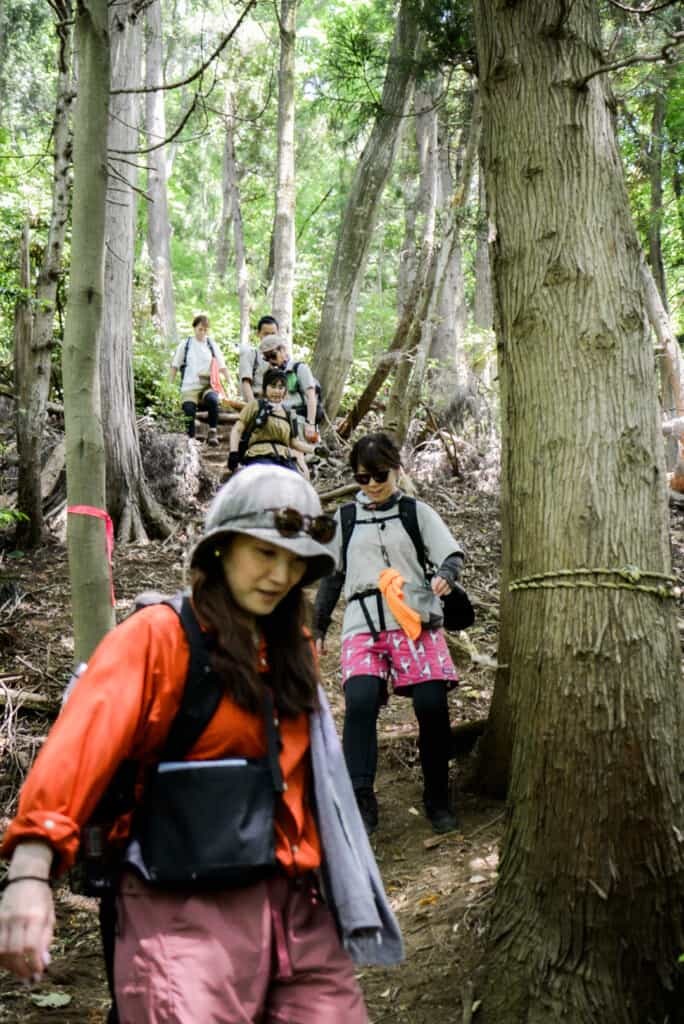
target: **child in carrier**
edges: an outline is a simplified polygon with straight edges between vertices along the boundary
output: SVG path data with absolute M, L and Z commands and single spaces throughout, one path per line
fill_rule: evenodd
M 169 604 L 157 603 L 138 611 L 103 638 L 55 723 L 23 787 L 18 810 L 5 835 L 1 853 L 12 858 L 0 907 L 0 965 L 26 980 L 39 980 L 45 971 L 55 922 L 51 882 L 74 863 L 84 828 L 122 762 L 131 759 L 143 769 L 134 814 L 115 823 L 124 846 L 116 880 L 114 990 L 121 1024 L 196 1024 L 202 1022 L 321 1024 L 367 1024 L 368 1018 L 352 963 L 391 964 L 402 958 L 402 945 L 359 814 L 304 622 L 304 587 L 333 568 L 328 546 L 335 528 L 313 488 L 297 474 L 272 466 L 250 466 L 235 476 L 215 496 L 201 536 L 189 551 L 192 591 L 182 599 L 193 628 Z M 193 744 L 182 757 L 167 754 L 184 710 L 200 722 Z M 199 648 L 205 659 L 202 670 L 194 673 Z M 206 693 L 216 696 L 207 717 Z
M 263 374 L 263 398 L 250 401 L 243 409 L 231 432 L 228 468 L 232 473 L 241 465 L 257 463 L 269 463 L 300 471 L 302 463 L 297 460 L 292 452 L 312 453 L 315 446 L 297 436 L 296 420 L 284 404 L 287 391 L 287 376 L 284 370 L 272 367 Z

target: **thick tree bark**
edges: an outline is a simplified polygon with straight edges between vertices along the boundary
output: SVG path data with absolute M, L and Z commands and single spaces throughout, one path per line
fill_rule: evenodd
M 177 337 L 170 245 L 170 225 L 167 192 L 167 172 L 165 147 L 154 149 L 145 156 L 148 165 L 147 192 L 149 199 L 147 209 L 147 238 L 151 270 L 152 316 L 163 340 L 171 345 L 175 344 Z M 147 28 L 146 35 L 146 84 L 149 88 L 163 82 L 163 56 L 161 0 L 154 0 L 146 9 Z M 152 91 L 145 94 L 146 146 L 155 146 L 166 138 L 165 91 Z
M 105 460 L 100 405 L 99 365 L 99 329 L 102 316 L 104 281 L 104 224 L 107 180 L 107 116 L 110 66 L 106 0 L 81 0 L 75 22 L 79 59 L 78 97 L 74 118 L 74 171 L 70 282 L 62 362 L 64 393 L 68 507 L 85 506 L 105 511 Z M 67 520 L 68 555 L 71 586 L 75 661 L 86 660 L 103 635 L 114 623 L 104 521 L 91 515 L 70 513 Z
M 119 542 L 147 540 L 146 523 L 157 535 L 166 536 L 171 524 L 152 495 L 145 478 L 140 451 L 136 420 L 132 360 L 132 295 L 136 204 L 135 199 L 136 169 L 130 162 L 117 159 L 117 151 L 134 149 L 138 139 L 140 100 L 134 92 L 111 96 L 109 122 L 110 165 L 113 169 L 107 200 L 106 221 L 105 302 L 102 333 L 101 384 L 107 470 L 107 507 L 114 523 Z M 110 35 L 112 46 L 112 89 L 129 88 L 139 84 L 142 43 L 141 25 L 136 13 L 136 0 L 110 7 Z
M 234 240 L 235 265 L 240 314 L 240 346 L 248 345 L 250 338 L 250 308 L 249 275 L 244 237 L 238 172 L 235 148 L 235 123 L 234 100 L 231 90 L 227 87 L 225 103 L 225 128 L 222 177 L 223 181 L 223 226 L 225 238 L 229 237 L 231 226 Z M 224 273 L 227 263 L 227 251 L 223 259 Z
M 346 378 L 352 361 L 357 304 L 383 191 L 393 165 L 400 140 L 404 117 L 411 98 L 415 71 L 415 58 L 419 43 L 419 31 L 416 0 L 402 0 L 399 11 L 382 94 L 381 105 L 373 129 L 357 166 L 345 208 L 327 284 L 318 338 L 313 360 L 313 371 L 320 380 L 328 414 L 332 420 L 338 411 Z
M 637 243 L 622 178 L 606 82 L 596 76 L 581 90 L 574 85 L 601 60 L 598 7 L 592 2 L 477 0 L 476 19 L 484 121 L 483 157 L 489 214 L 495 233 L 493 261 L 503 431 L 504 575 L 511 593 L 502 608 L 502 627 L 508 639 L 497 660 L 509 664 L 509 693 L 515 725 L 508 825 L 504 836 L 479 1015 L 483 1024 L 643 1024 L 647 1021 L 682 1021 L 684 1002 L 677 959 L 684 947 L 684 852 L 681 836 L 682 693 L 675 608 L 663 576 L 670 574 L 663 465 L 652 351 L 645 312 Z
M 296 201 L 294 132 L 295 118 L 295 56 L 297 0 L 280 0 L 280 50 L 278 114 L 278 148 L 273 247 L 273 295 L 272 304 L 273 314 L 278 321 L 282 333 L 287 336 L 291 335 L 295 270 L 295 205 Z
M 60 39 L 56 100 L 52 135 L 54 147 L 51 213 L 44 254 L 37 279 L 35 310 L 32 320 L 27 310 L 25 327 L 21 335 L 21 344 L 15 347 L 15 373 L 17 404 L 17 439 L 19 466 L 17 508 L 28 517 L 17 524 L 16 539 L 20 546 L 27 547 L 40 543 L 43 531 L 41 480 L 41 448 L 51 376 L 51 353 L 54 346 L 54 326 L 56 294 L 61 268 L 70 197 L 71 139 L 69 123 L 73 93 L 71 69 L 71 28 L 64 25 L 58 32 Z M 71 19 L 71 0 L 63 0 L 61 10 L 66 21 Z M 24 288 L 31 289 L 31 278 L 28 272 Z

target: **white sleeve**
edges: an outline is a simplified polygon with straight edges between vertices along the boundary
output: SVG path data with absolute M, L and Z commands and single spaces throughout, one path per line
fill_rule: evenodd
M 253 382 L 254 373 L 255 355 L 255 351 L 251 346 L 243 345 L 239 351 L 239 380 L 247 379 Z
M 315 381 L 312 373 L 309 367 L 304 363 L 300 363 L 297 369 L 297 375 L 300 387 L 303 392 L 315 386 Z
M 436 566 L 440 565 L 448 556 L 455 553 L 464 554 L 463 547 L 454 537 L 447 526 L 436 511 L 429 505 L 419 500 L 416 504 L 419 529 L 429 561 Z
M 186 340 L 182 340 L 178 345 L 172 360 L 171 366 L 179 370 L 183 363 L 183 359 L 186 345 Z

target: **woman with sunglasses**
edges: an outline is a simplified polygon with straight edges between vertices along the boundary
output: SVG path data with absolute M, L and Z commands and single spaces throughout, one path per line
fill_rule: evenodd
M 176 611 L 162 603 L 141 609 L 106 636 L 76 684 L 25 783 L 16 816 L 5 835 L 2 853 L 12 858 L 0 910 L 0 964 L 22 978 L 38 980 L 45 970 L 55 922 L 50 881 L 74 864 L 81 831 L 121 762 L 129 758 L 142 769 L 136 812 L 116 822 L 116 835 L 124 838 L 116 907 L 114 986 L 119 1018 L 127 1024 L 193 1024 L 210 1021 L 309 1024 L 365 1023 L 368 1019 L 352 962 L 395 963 L 403 956 L 401 938 L 387 902 L 356 804 L 306 631 L 303 588 L 333 568 L 328 547 L 335 529 L 312 487 L 296 474 L 277 467 L 255 466 L 246 468 L 219 491 L 208 513 L 203 534 L 190 550 L 191 612 L 201 628 L 191 645 Z M 187 881 L 156 885 L 145 842 L 151 820 L 167 822 L 161 836 L 178 835 L 172 812 L 153 802 L 161 779 L 180 806 L 199 860 L 210 857 L 234 831 L 247 842 L 249 835 L 226 816 L 225 803 L 201 798 L 208 779 L 268 762 L 271 809 L 265 839 L 273 860 L 247 883 L 189 869 L 179 857 L 170 869 Z M 216 706 L 188 754 L 175 764 L 159 758 L 190 683 L 189 664 L 195 664 L 197 637 L 205 639 L 210 668 L 204 685 L 217 687 Z M 172 779 L 195 779 L 194 790 L 174 785 Z M 325 879 L 325 903 L 318 879 Z M 183 794 L 195 792 L 193 804 Z
M 324 640 L 338 597 L 344 588 L 346 606 L 343 623 L 341 660 L 345 699 L 343 748 L 360 810 L 369 835 L 378 827 L 378 808 L 374 787 L 377 764 L 377 718 L 391 682 L 395 694 L 411 697 L 419 728 L 419 751 L 424 780 L 423 801 L 426 814 L 435 832 L 442 833 L 458 827 L 449 798 L 448 767 L 451 739 L 447 692 L 458 680 L 441 628 L 442 612 L 440 600 L 457 585 L 464 559 L 463 550 L 439 515 L 423 501 L 415 502 L 418 526 L 428 562 L 438 568 L 428 585 L 417 552 L 400 518 L 400 451 L 386 433 L 364 435 L 352 448 L 349 461 L 360 490 L 355 500 L 355 519 L 346 552 L 342 551 L 341 510 L 336 511 L 338 530 L 331 545 L 338 571 L 321 582 L 315 604 L 315 632 L 319 651 L 325 652 Z M 400 580 L 401 591 L 391 585 L 391 579 Z
M 298 437 L 293 416 L 283 403 L 287 393 L 287 377 L 285 371 L 274 366 L 263 373 L 263 385 L 264 397 L 250 401 L 243 409 L 238 420 L 233 426 L 230 437 L 230 450 L 227 463 L 229 471 L 234 472 L 240 464 L 265 463 L 275 464 L 294 470 L 302 469 L 291 452 L 312 453 L 315 447 Z M 308 470 L 304 462 L 302 474 L 307 479 Z

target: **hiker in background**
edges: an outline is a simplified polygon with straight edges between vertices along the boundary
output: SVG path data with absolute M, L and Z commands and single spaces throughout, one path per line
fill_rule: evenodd
M 172 381 L 180 370 L 182 410 L 185 416 L 187 433 L 190 438 L 195 438 L 195 418 L 198 410 L 206 410 L 208 417 L 208 428 L 207 444 L 217 446 L 219 441 L 217 428 L 220 400 L 222 394 L 221 377 L 228 381 L 228 373 L 223 356 L 219 348 L 209 337 L 209 321 L 207 315 L 199 314 L 193 320 L 194 337 L 188 337 L 178 345 L 171 364 L 170 377 Z
M 297 474 L 270 465 L 246 468 L 219 491 L 209 510 L 202 535 L 189 553 L 193 597 L 183 600 L 180 614 L 166 603 L 144 607 L 104 637 L 53 726 L 22 789 L 18 810 L 5 835 L 1 853 L 12 858 L 0 908 L 0 964 L 24 979 L 39 979 L 45 971 L 55 922 L 50 881 L 73 865 L 86 822 L 124 758 L 138 765 L 137 807 L 107 834 L 123 840 L 114 948 L 114 984 L 119 1017 L 128 1024 L 191 1024 L 214 1021 L 296 1021 L 300 1024 L 367 1024 L 368 1019 L 352 962 L 390 964 L 402 958 L 402 945 L 357 808 L 304 621 L 304 587 L 333 568 L 327 544 L 335 527 L 312 487 Z M 185 754 L 177 756 L 178 723 L 195 730 Z M 321 898 L 315 871 L 324 868 L 327 901 Z
M 290 356 L 286 339 L 275 333 L 262 339 L 259 349 L 264 360 L 269 364 L 286 372 L 288 385 L 288 391 L 284 404 L 295 413 L 301 428 L 301 435 L 305 441 L 315 445 L 319 439 L 317 424 L 317 404 L 316 381 L 307 365 L 303 362 L 293 360 Z
M 462 549 L 438 514 L 428 504 L 402 496 L 397 484 L 401 453 L 388 435 L 380 432 L 365 435 L 351 448 L 350 465 L 360 489 L 353 504 L 336 510 L 338 529 L 330 549 L 336 557 L 337 573 L 322 580 L 315 602 L 314 629 L 319 651 L 325 653 L 325 635 L 342 588 L 346 601 L 342 632 L 341 662 L 345 701 L 343 747 L 351 779 L 367 832 L 372 833 L 378 825 L 378 807 L 374 787 L 377 764 L 377 718 L 381 706 L 387 702 L 390 683 L 395 694 L 411 697 L 419 728 L 419 750 L 424 782 L 423 799 L 425 812 L 435 832 L 448 832 L 457 826 L 449 795 L 449 758 L 451 738 L 447 693 L 458 681 L 441 626 L 443 617 L 440 599 L 457 587 L 464 558 Z M 414 543 L 408 534 L 400 510 L 413 501 L 417 527 L 428 562 L 438 568 L 429 583 Z M 352 512 L 350 535 L 343 527 L 346 507 Z
M 239 376 L 241 392 L 246 402 L 250 402 L 263 395 L 262 382 L 263 374 L 269 365 L 261 356 L 258 343 L 256 347 L 248 345 L 241 346 L 239 352 Z M 257 335 L 259 343 L 268 336 L 278 334 L 279 328 L 278 322 L 272 315 L 264 315 L 257 323 Z
M 228 458 L 228 468 L 231 472 L 236 470 L 240 464 L 246 465 L 257 462 L 277 464 L 296 471 L 299 467 L 292 453 L 292 449 L 305 453 L 312 453 L 315 447 L 303 441 L 296 434 L 297 425 L 292 414 L 283 404 L 287 391 L 287 379 L 285 371 L 275 368 L 268 368 L 263 375 L 264 397 L 249 402 L 242 411 L 239 419 L 233 426 L 230 437 L 230 452 Z

